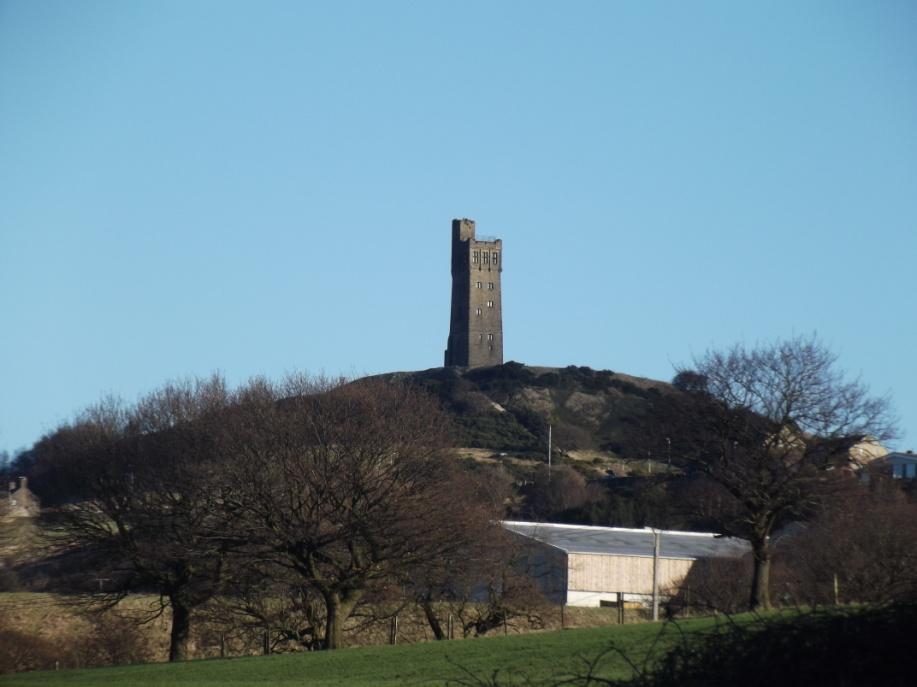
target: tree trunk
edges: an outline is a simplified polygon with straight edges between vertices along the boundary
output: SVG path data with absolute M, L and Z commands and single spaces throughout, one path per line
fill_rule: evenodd
M 446 638 L 445 634 L 429 599 L 424 599 L 421 604 L 423 611 L 436 640 L 443 640 Z
M 767 538 L 760 541 L 753 541 L 752 545 L 754 560 L 754 565 L 750 604 L 752 610 L 767 610 L 771 608 L 769 589 L 770 555 Z
M 170 636 L 169 661 L 180 661 L 190 659 L 190 640 L 189 636 L 190 626 L 190 609 L 183 605 L 171 600 L 172 619 Z
M 325 649 L 331 650 L 343 647 L 343 627 L 357 603 L 362 596 L 362 592 L 350 592 L 342 598 L 340 594 L 335 592 L 330 592 L 325 595 L 327 616 L 326 620 L 325 643 Z

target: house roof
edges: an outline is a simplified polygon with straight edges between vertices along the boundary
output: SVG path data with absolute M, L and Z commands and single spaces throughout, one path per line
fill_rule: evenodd
M 917 454 L 909 453 L 896 452 L 894 453 L 890 453 L 883 457 L 883 462 L 893 463 L 917 463 Z
M 567 553 L 642 556 L 652 557 L 654 552 L 654 532 L 651 528 L 639 529 L 618 528 L 510 521 L 502 521 L 503 527 L 510 531 L 559 549 Z M 660 534 L 660 556 L 666 558 L 692 559 L 703 558 L 732 558 L 739 557 L 750 551 L 749 543 L 742 539 L 725 537 L 710 533 L 658 530 Z

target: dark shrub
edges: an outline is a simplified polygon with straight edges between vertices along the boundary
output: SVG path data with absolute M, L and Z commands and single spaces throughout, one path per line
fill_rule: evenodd
M 655 670 L 636 679 L 631 685 L 697 687 L 740 685 L 744 687 L 811 687 L 817 685 L 830 685 L 834 687 L 895 687 L 915 684 L 913 664 L 909 659 L 913 650 L 913 630 L 917 625 L 917 603 L 864 608 L 849 608 L 772 617 L 764 616 L 751 623 L 722 622 L 714 630 L 689 638 L 665 657 Z
M 706 393 L 708 385 L 708 380 L 706 376 L 697 372 L 690 370 L 682 370 L 676 374 L 672 381 L 672 385 L 676 388 L 687 393 Z

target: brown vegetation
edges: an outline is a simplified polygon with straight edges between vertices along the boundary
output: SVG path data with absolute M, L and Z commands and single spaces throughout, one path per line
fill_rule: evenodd
M 288 637 L 312 648 L 336 648 L 342 645 L 344 624 L 362 602 L 388 602 L 419 581 L 419 569 L 430 579 L 436 568 L 476 560 L 475 542 L 489 540 L 504 501 L 443 453 L 449 445 L 449 420 L 426 393 L 405 384 L 372 379 L 349 384 L 291 378 L 278 387 L 260 379 L 231 394 L 218 376 L 208 380 L 167 385 L 129 408 L 114 402 L 102 403 L 47 437 L 35 449 L 41 460 L 69 479 L 82 499 L 59 508 L 52 523 L 58 540 L 70 550 L 85 552 L 94 559 L 101 592 L 88 598 L 95 607 L 113 607 L 129 592 L 155 592 L 162 601 L 153 613 L 168 611 L 171 625 L 170 660 L 182 660 L 189 655 L 192 622 L 199 608 L 238 599 L 235 617 L 286 629 Z M 293 623 L 277 621 L 277 599 L 295 599 L 286 618 Z
M 374 379 L 313 393 L 290 395 L 287 388 L 282 404 L 267 386 L 247 391 L 242 403 L 235 407 L 225 436 L 230 438 L 229 452 L 243 456 L 231 466 L 230 495 L 225 499 L 238 532 L 243 532 L 254 560 L 268 563 L 262 574 L 271 578 L 277 568 L 297 581 L 297 586 L 321 596 L 325 612 L 324 647 L 336 648 L 342 645 L 343 624 L 369 593 L 384 598 L 413 579 L 418 568 L 427 568 L 463 556 L 474 542 L 487 536 L 496 513 L 481 502 L 475 481 L 442 455 L 448 444 L 448 422 L 428 396 L 415 388 Z
M 751 348 L 739 344 L 726 351 L 710 351 L 694 360 L 693 370 L 682 370 L 677 377 L 692 390 L 693 404 L 670 411 L 661 435 L 677 457 L 704 477 L 707 488 L 698 503 L 701 513 L 722 532 L 750 540 L 755 562 L 750 599 L 751 608 L 770 607 L 769 577 L 772 554 L 769 541 L 775 529 L 791 521 L 813 516 L 833 489 L 846 487 L 848 481 L 836 476 L 847 466 L 850 447 L 868 434 L 883 439 L 893 435 L 888 399 L 871 397 L 863 384 L 846 380 L 836 368 L 836 357 L 814 338 L 799 338 Z

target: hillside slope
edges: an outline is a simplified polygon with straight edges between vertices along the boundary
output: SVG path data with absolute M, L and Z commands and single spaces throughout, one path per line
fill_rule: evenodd
M 666 383 L 603 370 L 571 366 L 564 368 L 529 367 L 514 361 L 502 365 L 464 370 L 456 368 L 437 368 L 416 372 L 395 373 L 383 376 L 409 380 L 423 386 L 440 399 L 444 406 L 454 417 L 458 430 L 457 442 L 460 446 L 518 453 L 545 453 L 548 425 L 552 425 L 554 446 L 561 451 L 601 451 L 626 459 L 645 458 L 641 440 L 645 433 L 652 432 L 662 408 L 671 408 L 671 402 L 687 401 L 687 397 Z

